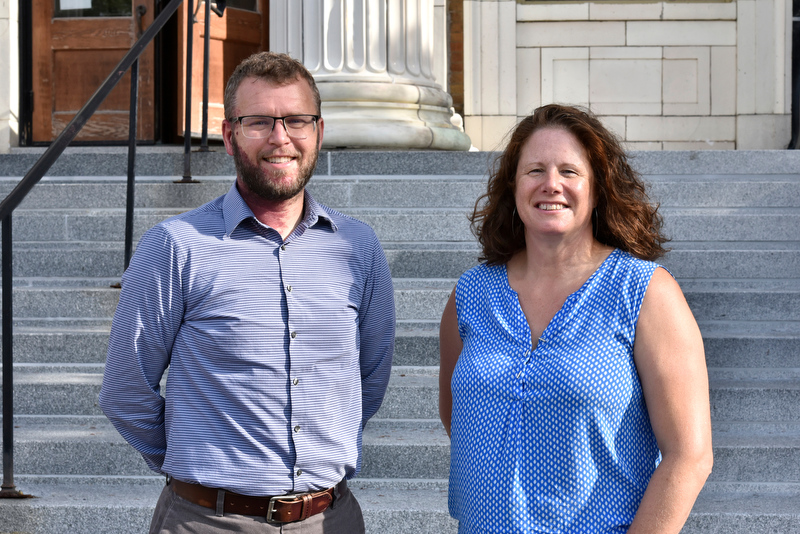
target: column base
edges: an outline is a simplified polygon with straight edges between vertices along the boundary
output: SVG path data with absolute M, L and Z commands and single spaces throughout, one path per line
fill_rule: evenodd
M 326 82 L 318 79 L 317 83 L 322 99 L 322 112 L 325 123 L 323 148 L 393 149 L 468 150 L 471 145 L 469 137 L 452 123 L 451 97 L 439 88 L 409 84 L 372 82 Z

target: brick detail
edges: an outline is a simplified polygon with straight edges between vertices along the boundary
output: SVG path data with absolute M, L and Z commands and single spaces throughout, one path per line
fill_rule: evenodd
M 447 0 L 447 7 L 449 30 L 448 71 L 448 84 L 449 92 L 453 100 L 453 106 L 456 112 L 463 117 L 464 113 L 464 76 L 463 53 L 464 42 L 463 23 L 463 0 Z

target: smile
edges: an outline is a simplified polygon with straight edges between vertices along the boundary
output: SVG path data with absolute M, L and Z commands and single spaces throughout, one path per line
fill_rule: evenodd
M 269 163 L 276 164 L 283 163 L 287 163 L 293 160 L 294 159 L 293 157 L 283 156 L 278 156 L 274 157 L 268 157 L 264 159 Z
M 538 205 L 538 208 L 547 211 L 556 210 L 560 210 L 565 208 L 565 206 L 561 204 L 545 204 L 543 203 Z

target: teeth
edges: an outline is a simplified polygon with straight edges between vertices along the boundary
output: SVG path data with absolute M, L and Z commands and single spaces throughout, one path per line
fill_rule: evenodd
M 564 206 L 560 204 L 539 204 L 539 208 L 543 210 L 560 210 L 564 208 Z
M 265 159 L 270 163 L 285 163 L 290 161 L 294 158 L 288 157 L 269 157 Z

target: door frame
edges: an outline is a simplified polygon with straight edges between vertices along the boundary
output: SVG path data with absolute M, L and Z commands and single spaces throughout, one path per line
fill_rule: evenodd
M 19 146 L 33 146 L 32 137 L 33 103 L 33 78 L 32 3 L 28 0 L 18 0 L 19 32 L 19 99 Z
M 34 147 L 49 146 L 55 138 L 48 141 L 33 141 L 34 108 L 36 104 L 34 90 L 34 74 L 33 70 L 34 56 L 33 41 L 34 43 L 33 4 L 32 0 L 18 0 L 19 16 L 19 99 L 19 146 Z M 137 140 L 137 144 L 146 145 L 159 142 L 161 135 L 161 124 L 159 118 L 163 107 L 159 97 L 162 84 L 161 75 L 162 34 L 163 29 L 150 45 L 153 49 L 154 125 L 153 140 Z M 93 140 L 95 141 L 75 140 L 70 143 L 71 146 L 124 146 L 128 140 L 109 141 Z M 148 18 L 152 19 L 160 13 L 164 0 L 153 0 L 154 9 L 152 15 L 148 14 Z M 167 24 L 174 23 L 175 15 Z M 137 113 L 141 114 L 140 108 Z

